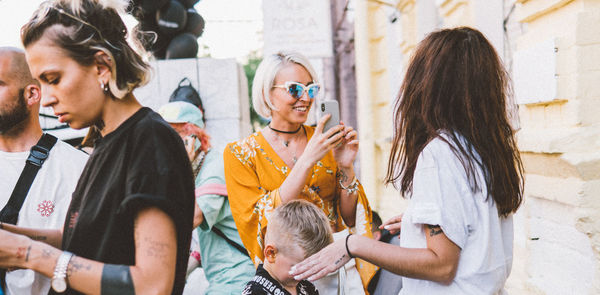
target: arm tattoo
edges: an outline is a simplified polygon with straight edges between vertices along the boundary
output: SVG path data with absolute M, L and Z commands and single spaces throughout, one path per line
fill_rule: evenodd
M 338 168 L 336 174 L 336 178 L 341 178 L 341 182 L 343 183 L 347 181 L 348 180 L 348 176 L 346 175 L 344 171 Z
M 43 241 L 47 240 L 47 237 L 45 236 L 32 236 L 31 238 L 34 240 L 39 241 Z
M 439 225 L 427 225 L 427 226 L 430 230 L 430 236 L 434 236 L 443 233 L 443 232 Z
M 86 264 L 80 261 L 77 257 L 73 257 L 69 263 L 67 270 L 67 276 L 70 276 L 75 273 L 80 271 L 81 270 L 91 270 L 92 266 L 90 264 Z
M 105 264 L 103 268 L 101 282 L 101 295 L 115 294 L 130 295 L 135 295 L 135 291 L 133 281 L 131 275 L 129 266 L 123 265 Z
M 154 240 L 148 237 L 144 237 L 144 243 L 142 247 L 144 247 L 146 251 L 146 255 L 150 257 L 154 257 L 159 259 L 160 260 L 166 265 L 168 265 L 167 260 L 168 262 L 168 257 L 167 253 L 169 248 L 168 244 L 163 242 Z

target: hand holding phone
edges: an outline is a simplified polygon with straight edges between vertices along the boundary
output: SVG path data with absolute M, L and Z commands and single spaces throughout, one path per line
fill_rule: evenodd
M 302 159 L 314 164 L 321 159 L 337 145 L 343 140 L 343 133 L 344 127 L 340 126 L 339 115 L 339 109 L 337 101 L 319 101 L 315 103 L 317 120 L 317 127 L 314 134 L 309 140 L 301 157 Z M 327 114 L 331 114 L 328 118 L 324 118 Z M 319 133 L 319 128 L 323 128 L 322 132 Z M 333 131 L 337 131 L 334 134 Z
M 333 100 L 325 100 L 327 101 L 322 101 L 318 103 L 317 114 L 317 121 L 327 114 L 330 114 L 331 116 L 326 123 L 322 132 L 325 133 L 331 128 L 340 124 L 339 105 L 337 101 Z

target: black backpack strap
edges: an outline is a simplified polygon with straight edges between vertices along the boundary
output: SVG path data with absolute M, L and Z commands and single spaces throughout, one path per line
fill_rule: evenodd
M 16 224 L 20 210 L 31 186 L 39 170 L 48 156 L 50 151 L 57 141 L 57 138 L 49 134 L 44 133 L 36 145 L 31 148 L 29 156 L 26 161 L 25 166 L 18 180 L 6 205 L 0 212 L 0 221 L 5 223 Z
M 248 257 L 250 257 L 247 251 L 244 247 L 233 241 L 227 237 L 225 235 L 223 232 L 214 226 L 211 229 L 214 233 L 226 240 L 226 242 L 243 254 Z
M 4 223 L 17 224 L 19 213 L 31 186 L 39 170 L 48 156 L 50 151 L 57 141 L 57 138 L 49 134 L 44 133 L 39 141 L 31 149 L 24 168 L 18 180 L 6 205 L 0 212 L 0 221 Z M 5 274 L 6 274 L 5 270 L 0 270 L 0 284 L 3 290 L 6 290 Z

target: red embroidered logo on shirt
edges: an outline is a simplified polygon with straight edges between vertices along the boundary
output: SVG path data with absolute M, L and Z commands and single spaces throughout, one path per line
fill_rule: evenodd
M 54 207 L 55 207 L 52 201 L 46 200 L 38 204 L 38 208 L 37 211 L 40 212 L 43 217 L 47 217 L 51 215 L 54 211 Z

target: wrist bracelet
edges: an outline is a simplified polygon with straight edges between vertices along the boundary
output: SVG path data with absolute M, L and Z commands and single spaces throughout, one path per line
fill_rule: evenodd
M 348 254 L 350 258 L 355 258 L 351 253 L 348 246 L 348 241 L 349 237 L 353 234 L 350 234 L 346 237 L 345 242 L 345 246 L 347 251 L 347 255 Z
M 359 184 L 357 179 L 356 176 L 354 176 L 352 182 L 347 187 L 343 185 L 341 178 L 338 182 L 340 186 L 343 190 L 345 190 L 350 194 L 357 192 L 359 188 L 358 187 Z

